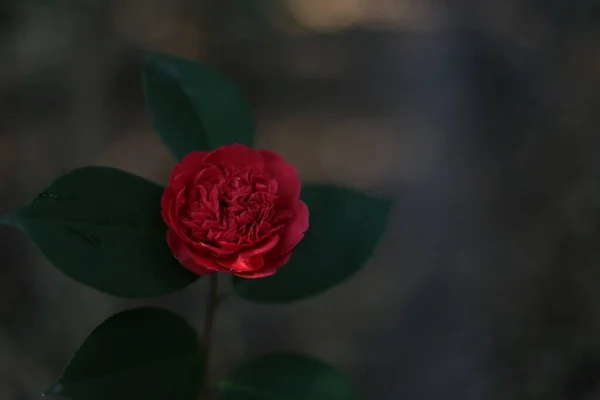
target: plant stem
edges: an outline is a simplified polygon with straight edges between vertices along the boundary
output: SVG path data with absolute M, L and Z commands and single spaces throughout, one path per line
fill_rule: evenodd
M 216 309 L 219 303 L 218 298 L 218 276 L 216 272 L 209 275 L 209 287 L 207 296 L 203 335 L 204 366 L 205 370 L 204 383 L 204 387 L 206 388 L 210 387 L 210 356 L 212 333 Z M 206 389 L 202 398 L 209 399 L 209 389 Z

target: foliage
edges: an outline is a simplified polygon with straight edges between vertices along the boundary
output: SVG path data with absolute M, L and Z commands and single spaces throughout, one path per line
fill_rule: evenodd
M 51 263 L 76 281 L 102 292 L 127 298 L 151 298 L 178 291 L 199 279 L 180 264 L 167 247 L 165 236 L 167 229 L 161 217 L 161 196 L 165 188 L 130 173 L 107 167 L 84 167 L 59 177 L 23 208 L 0 221 L 21 228 Z M 92 332 L 75 354 L 58 382 L 46 393 L 66 396 L 75 400 L 144 399 L 193 400 L 209 382 L 204 382 L 212 316 L 217 304 L 216 281 L 213 277 L 207 312 L 209 332 L 203 332 L 206 347 L 201 347 L 192 326 L 166 309 L 140 308 L 119 313 L 109 318 Z M 345 281 L 367 263 L 384 231 L 391 203 L 340 186 L 303 184 L 302 198 L 309 208 L 310 225 L 305 237 L 294 251 L 290 262 L 273 276 L 260 279 L 234 278 L 234 292 L 249 301 L 274 303 L 300 300 L 323 292 Z M 143 83 L 148 111 L 158 133 L 173 155 L 179 159 L 193 151 L 214 149 L 226 144 L 237 143 L 253 146 L 254 128 L 251 110 L 235 87 L 213 70 L 196 62 L 158 53 L 149 53 L 144 64 Z M 357 399 L 358 395 L 340 371 L 315 359 L 300 355 L 279 353 L 264 356 L 248 361 L 217 385 L 222 399 L 285 399 L 336 400 Z

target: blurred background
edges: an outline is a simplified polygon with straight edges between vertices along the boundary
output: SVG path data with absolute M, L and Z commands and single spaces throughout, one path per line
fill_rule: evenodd
M 517 0 L 468 2 L 457 0 L 6 0 L 0 3 L 0 215 L 16 210 L 60 173 L 87 164 L 116 166 L 164 184 L 174 161 L 159 141 L 145 113 L 140 80 L 141 50 L 157 49 L 209 63 L 238 84 L 255 109 L 259 147 L 275 149 L 296 164 L 305 182 L 332 182 L 397 199 L 384 240 L 369 265 L 346 282 L 317 297 L 289 305 L 255 305 L 232 297 L 222 306 L 215 328 L 214 378 L 218 379 L 246 358 L 273 350 L 299 350 L 336 365 L 353 378 L 368 400 L 600 399 L 600 2 L 596 0 Z M 22 232 L 0 225 L 0 400 L 33 400 L 58 377 L 71 354 L 93 328 L 116 311 L 150 302 L 118 300 L 73 282 L 47 263 Z M 206 281 L 197 283 L 183 292 L 152 301 L 184 315 L 198 329 L 202 325 Z

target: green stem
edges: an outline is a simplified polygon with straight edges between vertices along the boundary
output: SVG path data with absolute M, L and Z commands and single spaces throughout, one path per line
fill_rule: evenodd
M 218 276 L 216 272 L 209 275 L 209 287 L 207 296 L 203 335 L 204 367 L 205 369 L 204 384 L 205 391 L 201 398 L 209 400 L 210 395 L 209 391 L 210 383 L 210 356 L 212 332 L 216 310 L 219 304 L 218 287 Z

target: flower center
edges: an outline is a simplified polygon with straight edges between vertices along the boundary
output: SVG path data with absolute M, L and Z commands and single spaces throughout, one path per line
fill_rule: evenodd
M 234 173 L 230 170 L 218 175 L 198 174 L 206 179 L 197 179 L 194 186 L 187 190 L 187 209 L 184 214 L 184 223 L 187 228 L 187 235 L 194 241 L 226 250 L 254 245 L 269 238 L 272 233 L 280 228 L 283 221 L 276 208 L 278 199 L 277 190 L 278 186 L 276 181 L 264 175 L 253 175 L 249 172 Z

